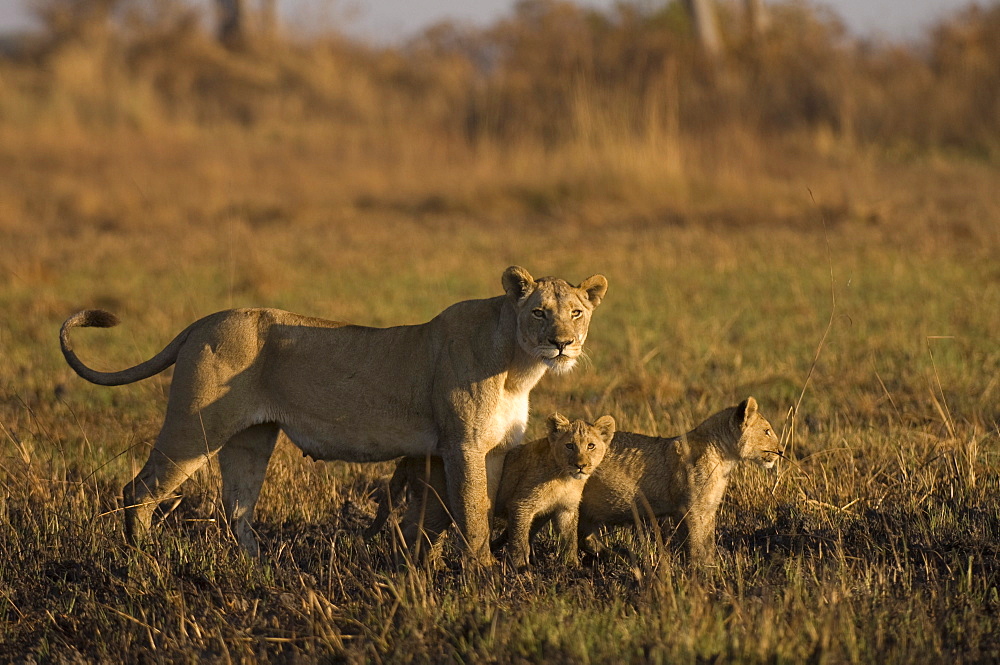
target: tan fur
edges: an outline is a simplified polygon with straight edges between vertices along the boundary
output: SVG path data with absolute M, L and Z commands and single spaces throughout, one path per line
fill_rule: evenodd
M 579 528 L 580 544 L 585 551 L 596 552 L 599 548 L 595 535 L 600 526 L 633 523 L 636 515 L 648 519 L 650 511 L 657 518 L 671 518 L 686 532 L 688 553 L 693 561 L 712 561 L 715 553 L 714 543 L 716 514 L 728 484 L 731 472 L 740 461 L 751 460 L 766 468 L 772 467 L 777 458 L 778 440 L 770 424 L 759 412 L 756 400 L 751 396 L 739 405 L 719 412 L 685 435 L 671 438 L 660 438 L 625 432 L 617 432 L 604 461 L 584 488 L 579 510 Z
M 602 460 L 616 428 L 612 416 L 604 416 L 592 424 L 582 420 L 570 421 L 558 413 L 548 417 L 548 435 L 510 450 L 506 456 L 495 508 L 497 516 L 506 518 L 508 533 L 494 544 L 495 548 L 509 541 L 512 561 L 520 568 L 528 565 L 531 537 L 550 520 L 555 523 L 563 558 L 567 563 L 576 564 L 577 508 L 586 482 Z M 450 524 L 447 508 L 440 500 L 447 492 L 441 462 L 435 459 L 405 458 L 399 462 L 384 495 L 380 497 L 376 517 L 365 536 L 370 538 L 383 527 L 388 518 L 392 505 L 402 502 L 404 490 L 409 489 L 409 503 L 403 522 L 403 533 L 410 547 L 421 533 L 425 544 L 434 549 L 438 537 Z
M 582 351 L 592 312 L 606 293 L 607 279 L 597 274 L 576 287 L 556 278 L 533 279 L 525 269 L 513 265 L 503 273 L 504 296 L 456 303 L 425 324 L 375 329 L 310 318 L 268 308 L 222 311 L 193 323 L 151 360 L 121 372 L 100 373 L 85 366 L 72 350 L 68 332 L 77 326 L 113 326 L 114 317 L 92 310 L 72 316 L 62 325 L 61 346 L 68 363 L 82 378 L 104 385 L 121 385 L 147 378 L 176 363 L 164 423 L 146 465 L 124 489 L 126 534 L 132 542 L 148 529 L 153 509 L 212 455 L 217 453 L 223 481 L 223 501 L 230 527 L 246 551 L 259 551 L 250 521 L 279 430 L 313 458 L 367 461 L 433 454 L 443 459 L 456 520 L 474 555 L 488 559 L 488 507 L 499 480 L 504 450 L 521 442 L 528 417 L 528 393 L 548 368 L 561 373 L 571 368 Z
M 604 416 L 591 424 L 582 420 L 570 421 L 556 412 L 548 418 L 549 435 L 513 450 L 507 455 L 496 507 L 496 515 L 506 517 L 510 556 L 515 566 L 521 568 L 529 566 L 530 544 L 532 536 L 550 520 L 554 523 L 560 543 L 560 553 L 565 562 L 574 566 L 577 562 L 577 534 L 578 508 L 585 483 L 601 462 L 615 431 L 615 420 L 610 416 Z

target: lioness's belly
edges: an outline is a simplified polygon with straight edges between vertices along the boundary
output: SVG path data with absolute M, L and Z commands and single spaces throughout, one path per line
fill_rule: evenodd
M 437 436 L 433 427 L 393 428 L 383 427 L 367 431 L 340 431 L 336 429 L 324 431 L 306 424 L 289 424 L 281 423 L 281 427 L 290 440 L 307 455 L 317 460 L 338 460 L 354 462 L 384 461 L 402 456 L 421 456 L 433 451 L 437 442 Z

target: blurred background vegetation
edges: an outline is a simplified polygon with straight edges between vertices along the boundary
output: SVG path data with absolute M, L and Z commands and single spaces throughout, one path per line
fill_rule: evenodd
M 219 11 L 178 0 L 41 0 L 34 5 L 43 28 L 37 33 L 5 40 L 0 61 L 0 132 L 93 136 L 113 130 L 146 134 L 236 131 L 325 142 L 339 159 L 366 163 L 431 157 L 437 165 L 497 164 L 519 153 L 538 167 L 542 155 L 594 159 L 619 174 L 624 167 L 676 177 L 721 151 L 752 161 L 756 154 L 789 143 L 812 150 L 877 151 L 906 156 L 945 152 L 975 159 L 997 159 L 1000 132 L 1000 4 L 972 6 L 934 26 L 918 44 L 871 43 L 851 37 L 834 14 L 797 1 L 769 3 L 763 16 L 759 2 L 714 4 L 714 37 L 705 38 L 689 19 L 704 2 L 624 2 L 605 12 L 558 0 L 524 0 L 504 19 L 482 28 L 442 23 L 398 45 L 380 47 L 330 31 L 307 35 L 277 25 L 273 1 L 219 0 Z

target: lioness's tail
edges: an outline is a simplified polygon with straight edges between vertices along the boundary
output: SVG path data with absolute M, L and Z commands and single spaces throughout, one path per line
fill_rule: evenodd
M 189 327 L 172 340 L 165 348 L 152 358 L 131 368 L 116 372 L 102 372 L 91 369 L 81 362 L 73 350 L 69 338 L 69 330 L 78 327 L 93 327 L 108 328 L 116 326 L 120 321 L 112 314 L 102 310 L 84 310 L 68 318 L 62 326 L 60 333 L 60 343 L 63 354 L 67 362 L 74 371 L 83 378 L 98 385 L 113 386 L 129 384 L 153 376 L 174 364 L 180 348 L 193 327 Z

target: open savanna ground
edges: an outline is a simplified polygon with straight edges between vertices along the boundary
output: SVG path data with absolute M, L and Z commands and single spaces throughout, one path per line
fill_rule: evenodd
M 648 23 L 581 21 L 613 45 L 645 44 L 652 85 L 604 89 L 616 52 L 574 56 L 575 80 L 498 78 L 472 81 L 455 53 L 415 48 L 410 57 L 340 43 L 234 54 L 193 33 L 154 33 L 134 51 L 91 34 L 58 40 L 21 63 L 0 63 L 0 407 L 0 660 L 7 662 L 801 662 L 968 663 L 1000 660 L 1000 172 L 996 157 L 996 75 L 973 29 L 935 32 L 941 52 L 933 67 L 904 51 L 888 52 L 848 68 L 816 38 L 802 69 L 763 68 L 768 101 L 747 98 L 738 58 L 721 74 L 706 74 L 686 51 L 656 51 L 676 12 Z M 375 511 L 370 497 L 392 465 L 310 462 L 288 440 L 279 441 L 256 514 L 263 556 L 251 561 L 240 552 L 220 518 L 218 471 L 208 466 L 182 486 L 183 500 L 164 516 L 144 549 L 128 548 L 121 530 L 121 489 L 145 460 L 162 419 L 171 374 L 112 389 L 88 384 L 68 369 L 58 349 L 58 326 L 80 308 L 102 307 L 122 318 L 117 329 L 76 331 L 77 353 L 98 370 L 120 369 L 150 357 L 193 320 L 222 308 L 264 306 L 376 326 L 424 322 L 455 301 L 500 295 L 500 275 L 510 264 L 576 282 L 602 272 L 610 287 L 591 324 L 586 360 L 567 376 L 546 376 L 532 394 L 531 437 L 553 409 L 573 418 L 614 415 L 621 430 L 673 436 L 752 394 L 781 435 L 784 457 L 774 471 L 740 468 L 719 513 L 717 566 L 698 568 L 686 561 L 670 531 L 620 529 L 607 536 L 615 554 L 571 570 L 556 563 L 554 539 L 543 533 L 531 572 L 464 570 L 452 542 L 440 567 L 409 566 L 393 532 L 365 544 L 360 535 Z M 554 8 L 554 17 L 516 17 L 490 37 L 520 44 L 525 71 L 559 72 L 552 59 L 528 57 L 524 26 L 580 30 L 567 3 L 523 3 L 522 10 Z M 954 25 L 1000 25 L 996 8 Z M 800 20 L 795 4 L 776 12 L 776 30 Z M 609 26 L 638 31 L 648 40 L 618 39 Z M 785 40 L 763 62 L 781 65 Z
M 995 167 L 958 161 L 811 163 L 781 178 L 788 192 L 774 213 L 744 204 L 745 191 L 679 204 L 668 213 L 590 202 L 548 214 L 423 212 L 328 204 L 322 161 L 292 161 L 282 149 L 213 142 L 168 144 L 121 136 L 105 145 L 39 147 L 3 154 L 4 205 L 33 212 L 5 218 L 3 231 L 0 513 L 0 610 L 3 660 L 34 656 L 38 661 L 315 660 L 625 660 L 860 661 L 924 662 L 988 660 L 999 656 L 1000 502 L 998 441 L 1000 272 Z M 119 328 L 77 334 L 81 357 L 98 368 L 119 368 L 147 358 L 196 317 L 231 306 L 262 305 L 374 325 L 422 322 L 456 300 L 499 294 L 499 274 L 511 263 L 574 280 L 604 272 L 611 287 L 592 323 L 587 362 L 566 377 L 546 377 L 534 393 L 531 435 L 540 433 L 540 416 L 557 409 L 575 418 L 614 414 L 623 430 L 675 434 L 751 394 L 783 434 L 788 458 L 775 473 L 746 468 L 734 481 L 720 516 L 720 565 L 698 573 L 651 534 L 616 533 L 622 555 L 571 572 L 551 563 L 551 542 L 543 541 L 537 571 L 476 577 L 455 569 L 397 568 L 398 546 L 388 533 L 367 546 L 359 536 L 374 508 L 368 496 L 388 466 L 309 462 L 285 441 L 272 462 L 257 516 L 266 554 L 261 562 L 247 561 L 218 523 L 218 475 L 207 469 L 183 486 L 184 502 L 165 520 L 145 554 L 126 547 L 120 528 L 119 489 L 142 463 L 161 419 L 170 375 L 109 389 L 86 384 L 67 368 L 58 350 L 57 329 L 67 315 L 88 305 L 113 309 L 124 321 Z M 82 209 L 107 211 L 81 222 Z

